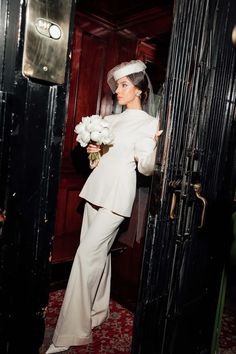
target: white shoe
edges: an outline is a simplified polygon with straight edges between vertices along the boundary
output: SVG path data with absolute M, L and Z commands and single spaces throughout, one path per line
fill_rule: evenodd
M 57 345 L 57 347 L 52 343 L 48 349 L 45 354 L 50 354 L 57 353 L 65 351 L 69 349 L 69 347 L 60 346 L 59 348 Z

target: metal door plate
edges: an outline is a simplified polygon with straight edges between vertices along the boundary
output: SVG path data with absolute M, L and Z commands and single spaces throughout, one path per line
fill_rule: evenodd
M 27 6 L 25 36 L 22 68 L 23 74 L 28 77 L 37 79 L 57 84 L 63 84 L 65 79 L 65 74 L 67 54 L 69 32 L 71 9 L 71 4 L 72 0 L 28 0 Z

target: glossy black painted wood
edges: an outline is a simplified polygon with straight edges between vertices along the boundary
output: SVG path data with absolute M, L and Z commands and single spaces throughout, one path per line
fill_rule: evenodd
M 1 266 L 0 271 L 0 350 L 1 354 L 22 352 L 31 354 L 38 353 L 44 337 L 44 317 L 48 299 L 50 274 L 50 256 L 53 233 L 60 164 L 67 104 L 69 69 L 69 49 L 67 57 L 65 85 L 50 85 L 49 83 L 26 79 L 22 74 L 21 68 L 24 39 L 24 34 L 26 3 L 21 1 L 1 1 L 1 27 L 0 40 L 1 44 L 0 57 L 1 87 L 0 118 L 1 122 L 0 127 L 1 138 L 0 145 L 0 161 L 1 173 L 0 206 L 6 217 L 5 222 L 1 224 L 0 245 Z M 72 37 L 74 4 L 71 14 L 70 42 Z
M 231 39 L 231 34 L 235 19 L 236 10 L 234 1 L 181 1 L 176 1 L 166 81 L 163 94 L 162 123 L 165 132 L 160 141 L 157 156 L 156 170 L 153 179 L 140 286 L 138 304 L 134 324 L 132 354 L 155 354 L 208 354 L 216 352 L 212 342 L 214 328 L 219 331 L 220 322 L 215 324 L 215 318 L 223 267 L 227 261 L 231 239 L 231 217 L 233 197 L 235 189 L 235 108 L 235 51 Z M 203 209 L 203 202 L 194 191 L 195 182 L 202 184 L 201 196 L 207 199 L 207 208 L 203 227 L 199 228 Z M 170 215 L 171 200 L 175 192 L 176 204 L 174 215 Z

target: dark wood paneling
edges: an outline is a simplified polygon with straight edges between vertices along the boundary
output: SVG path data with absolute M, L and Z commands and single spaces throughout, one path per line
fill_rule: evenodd
M 110 21 L 115 22 L 119 22 L 124 18 L 128 16 L 133 16 L 141 13 L 146 10 L 150 10 L 155 11 L 156 7 L 160 10 L 167 8 L 172 5 L 173 1 L 171 0 L 145 0 L 147 1 L 141 0 L 136 1 L 130 0 L 125 0 L 115 1 L 105 0 L 93 1 L 81 0 L 77 4 L 78 8 L 89 13 L 95 14 Z
M 74 130 L 75 125 L 80 122 L 81 117 L 96 114 L 110 114 L 112 107 L 112 95 L 109 87 L 106 82 L 106 73 L 112 67 L 122 61 L 134 59 L 136 50 L 137 40 L 135 36 L 125 38 L 124 36 L 114 32 L 111 27 L 106 25 L 102 28 L 101 22 L 83 14 L 77 13 L 72 55 L 72 64 L 68 114 L 65 132 L 64 149 L 62 160 L 61 172 L 59 190 L 57 201 L 57 209 L 53 248 L 52 259 L 52 263 L 64 262 L 73 259 L 76 250 L 79 244 L 79 238 L 83 208 L 83 203 L 80 203 L 79 197 L 79 193 L 89 173 L 87 154 L 85 149 L 78 146 L 75 139 L 76 137 Z
M 100 109 L 101 93 L 103 78 L 103 73 L 106 50 L 106 41 L 87 32 L 81 32 L 80 28 L 76 27 L 74 39 L 72 69 L 69 103 L 68 117 L 66 127 L 62 164 L 57 206 L 54 243 L 53 245 L 52 262 L 54 263 L 67 261 L 73 259 L 74 255 L 79 243 L 79 238 L 81 223 L 82 211 L 79 207 L 79 193 L 89 173 L 88 162 L 85 149 L 78 149 L 75 137 L 74 128 L 76 124 L 80 122 L 81 117 L 98 113 Z
M 74 133 L 71 127 L 74 123 L 76 104 L 78 86 L 80 62 L 82 34 L 80 30 L 75 30 L 74 35 L 72 51 L 71 56 L 72 56 L 71 63 L 70 87 L 70 89 L 68 106 L 67 119 L 65 132 L 65 136 L 63 156 L 63 161 L 69 158 L 72 146 L 73 137 Z

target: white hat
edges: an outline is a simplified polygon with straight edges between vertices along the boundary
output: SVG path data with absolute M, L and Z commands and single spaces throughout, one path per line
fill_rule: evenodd
M 107 75 L 107 82 L 111 89 L 114 94 L 117 88 L 116 81 L 123 77 L 127 76 L 131 74 L 139 73 L 143 73 L 143 76 L 146 76 L 148 83 L 148 85 L 149 93 L 147 102 L 143 105 L 142 109 L 152 116 L 156 116 L 156 108 L 154 96 L 151 82 L 146 72 L 146 65 L 140 60 L 132 60 L 129 62 L 123 62 L 110 70 Z
M 140 60 L 132 60 L 129 62 L 124 62 L 116 66 L 109 71 L 107 75 L 107 82 L 111 89 L 113 93 L 115 92 L 116 88 L 116 81 L 119 79 L 128 75 L 136 73 L 141 72 L 145 73 L 146 65 Z

